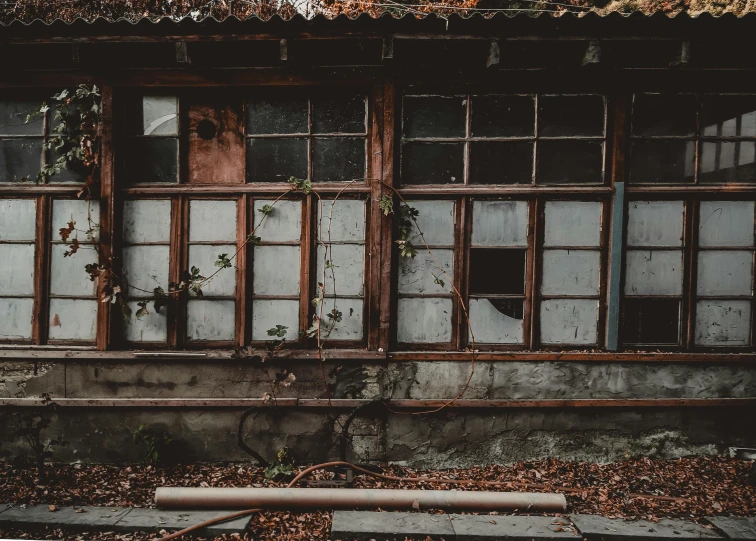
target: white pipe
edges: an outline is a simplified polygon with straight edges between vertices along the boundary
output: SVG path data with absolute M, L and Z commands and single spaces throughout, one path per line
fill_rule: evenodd
M 437 509 L 463 511 L 485 511 L 566 512 L 566 500 L 563 494 L 437 490 L 359 489 L 337 488 L 235 488 L 159 487 L 156 491 L 155 499 L 157 507 L 179 509 L 242 509 L 253 508 L 276 509 L 394 509 Z

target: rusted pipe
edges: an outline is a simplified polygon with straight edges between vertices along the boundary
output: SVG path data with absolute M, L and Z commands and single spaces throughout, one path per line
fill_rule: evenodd
M 209 509 L 235 509 L 254 508 L 295 510 L 304 509 L 385 509 L 400 510 L 423 509 L 440 509 L 452 511 L 497 511 L 566 512 L 566 497 L 562 494 L 469 491 L 324 488 L 210 488 L 188 487 L 159 487 L 156 491 L 155 501 L 157 506 L 162 508 Z

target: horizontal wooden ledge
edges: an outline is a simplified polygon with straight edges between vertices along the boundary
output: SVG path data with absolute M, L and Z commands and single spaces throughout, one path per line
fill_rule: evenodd
M 118 192 L 128 195 L 159 195 L 186 194 L 221 195 L 248 194 L 281 194 L 291 192 L 292 197 L 296 197 L 300 193 L 292 190 L 291 186 L 278 183 L 268 185 L 254 184 L 243 184 L 192 185 L 182 184 L 133 186 L 122 188 Z M 371 186 L 363 183 L 324 184 L 324 185 L 313 184 L 313 191 L 320 193 L 332 193 L 336 194 L 343 191 L 344 194 L 355 193 L 367 193 L 371 192 Z
M 1 398 L 0 407 L 89 407 L 94 408 L 105 407 L 166 408 L 180 407 L 185 408 L 272 408 L 276 407 L 326 409 L 331 408 L 352 409 L 373 404 L 379 408 L 380 403 L 370 399 L 281 398 L 274 400 L 243 398 L 238 399 L 218 398 L 79 398 L 53 398 L 49 400 L 38 398 Z M 409 410 L 436 409 L 446 407 L 457 409 L 593 408 L 619 407 L 628 408 L 681 407 L 735 407 L 756 406 L 756 398 L 665 398 L 663 399 L 556 399 L 530 400 L 462 399 L 451 402 L 451 399 L 428 399 L 424 400 L 406 399 L 387 400 L 383 403 L 388 410 Z
M 469 352 L 421 351 L 403 351 L 389 352 L 360 349 L 325 349 L 322 354 L 326 361 L 407 362 L 435 361 L 478 362 L 600 362 L 721 363 L 756 363 L 756 353 L 725 353 L 625 352 L 621 353 L 599 352 L 556 352 L 494 351 L 473 353 Z M 283 349 L 268 357 L 266 349 L 254 350 L 248 355 L 240 358 L 234 350 L 224 349 L 169 351 L 161 350 L 148 350 L 98 351 L 91 347 L 49 346 L 0 345 L 0 360 L 47 360 L 51 361 L 82 360 L 124 362 L 206 361 L 211 362 L 228 361 L 251 362 L 258 356 L 271 361 L 320 361 L 317 350 Z
M 84 349 L 44 347 L 37 348 L 28 346 L 0 346 L 0 361 L 4 359 L 61 361 L 71 359 L 127 362 L 174 361 L 234 361 L 247 362 L 255 360 L 255 357 L 266 358 L 268 352 L 263 349 L 252 351 L 250 355 L 239 357 L 234 349 L 168 351 L 158 350 L 122 351 L 97 351 L 93 349 Z M 386 352 L 360 349 L 325 349 L 322 356 L 326 360 L 355 360 L 378 361 L 385 360 L 387 356 Z M 268 357 L 269 360 L 320 361 L 317 350 L 291 350 L 283 349 Z

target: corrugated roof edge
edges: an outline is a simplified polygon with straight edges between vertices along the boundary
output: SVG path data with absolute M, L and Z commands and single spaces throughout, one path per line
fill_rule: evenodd
M 457 21 L 469 21 L 475 19 L 491 22 L 504 18 L 508 20 L 525 18 L 532 19 L 544 18 L 549 19 L 632 19 L 742 19 L 756 17 L 756 12 L 751 11 L 740 14 L 729 12 L 716 15 L 706 11 L 698 13 L 683 10 L 673 13 L 658 12 L 651 14 L 645 14 L 639 11 L 629 12 L 611 11 L 603 13 L 593 10 L 583 12 L 565 11 L 557 13 L 547 12 L 498 12 L 491 15 L 476 13 L 465 15 L 455 13 L 445 17 L 435 14 L 418 17 L 412 14 L 396 16 L 387 12 L 375 17 L 368 13 L 362 13 L 353 18 L 343 13 L 331 18 L 321 14 L 308 18 L 300 14 L 285 19 L 276 13 L 266 20 L 254 15 L 244 19 L 231 15 L 220 20 L 210 15 L 197 20 L 189 15 L 178 18 L 169 16 L 153 17 L 142 17 L 138 19 L 119 18 L 114 20 L 102 17 L 89 20 L 79 17 L 71 21 L 57 18 L 49 22 L 38 19 L 27 22 L 15 19 L 8 23 L 0 23 L 0 27 L 11 28 L 23 26 L 27 28 L 41 26 L 50 27 L 55 26 L 104 25 L 130 25 L 134 27 L 147 24 L 194 26 L 240 24 L 255 22 L 297 24 L 303 24 L 308 26 L 322 24 L 336 24 L 348 22 L 386 21 L 438 21 L 447 24 Z

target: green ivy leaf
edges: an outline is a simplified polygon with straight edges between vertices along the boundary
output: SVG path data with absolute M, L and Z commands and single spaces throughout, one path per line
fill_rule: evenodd
M 229 258 L 227 253 L 223 253 L 218 255 L 218 259 L 214 263 L 216 267 L 223 269 L 232 267 L 232 264 Z
M 393 202 L 392 198 L 386 195 L 382 195 L 379 201 L 379 207 L 383 213 L 387 216 L 393 212 Z
M 262 207 L 262 208 L 258 209 L 258 212 L 262 213 L 265 216 L 271 215 L 274 209 L 272 205 L 267 204 Z

